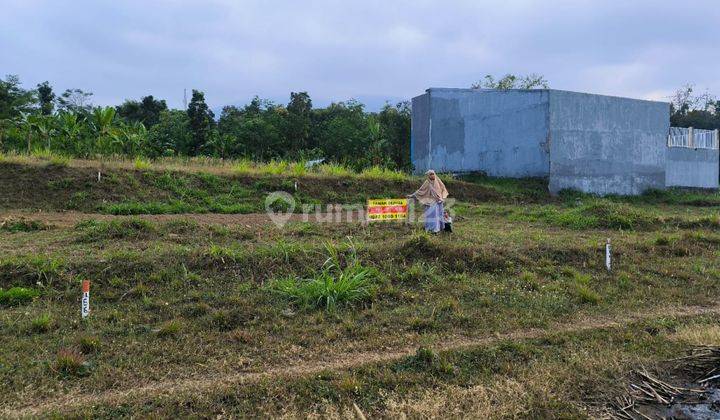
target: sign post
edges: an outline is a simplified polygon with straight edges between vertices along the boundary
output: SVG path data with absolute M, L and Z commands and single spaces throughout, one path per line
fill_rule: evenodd
M 83 280 L 82 285 L 82 294 L 81 311 L 81 315 L 84 320 L 89 316 L 90 310 L 90 297 L 89 293 L 90 287 L 90 282 L 87 280 Z
M 408 216 L 408 199 L 369 199 L 367 207 L 367 221 L 374 221 L 401 220 L 406 220 Z
M 608 238 L 606 243 L 605 252 L 606 250 L 605 262 L 606 268 L 610 273 L 611 269 L 611 243 L 609 238 Z

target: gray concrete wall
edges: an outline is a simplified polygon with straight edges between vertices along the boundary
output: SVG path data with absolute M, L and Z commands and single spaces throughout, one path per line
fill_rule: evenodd
M 651 188 L 661 189 L 665 188 L 665 158 L 667 137 L 669 130 L 669 104 L 665 103 L 562 91 L 551 90 L 549 94 L 550 124 L 550 165 L 549 188 L 552 194 L 564 189 L 573 189 L 602 195 L 611 194 L 634 195 Z
M 669 147 L 666 151 L 666 186 L 705 188 L 712 188 L 714 189 L 719 187 L 720 151 L 711 149 L 697 149 L 681 147 Z
M 430 145 L 429 141 L 430 137 L 430 101 L 429 103 L 430 95 L 428 93 L 412 98 L 411 135 L 411 142 L 410 147 L 411 157 L 411 161 L 415 166 L 416 172 L 419 171 L 427 170 L 427 160 L 430 154 Z M 418 170 L 418 161 L 422 167 Z
M 508 177 L 547 176 L 549 170 L 548 147 L 548 113 L 549 103 L 547 90 L 513 90 L 507 91 L 431 88 L 424 94 L 413 99 L 411 154 L 416 174 L 431 169 L 438 171 L 457 172 L 483 171 L 491 176 Z

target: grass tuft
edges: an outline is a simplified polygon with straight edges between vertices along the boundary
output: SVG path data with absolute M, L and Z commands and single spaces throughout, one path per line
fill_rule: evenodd
M 601 296 L 596 292 L 586 285 L 579 283 L 575 285 L 575 292 L 581 303 L 592 304 L 597 304 L 601 301 Z
M 152 165 L 150 161 L 138 157 L 134 159 L 133 165 L 136 170 L 146 171 L 151 169 Z
M 80 222 L 76 225 L 76 229 L 81 230 L 82 234 L 78 239 L 82 242 L 93 242 L 103 240 L 130 239 L 140 239 L 150 237 L 158 231 L 157 226 L 151 222 L 140 218 L 131 218 L 127 219 L 106 221 L 89 220 Z
M 44 230 L 48 229 L 50 227 L 48 225 L 42 222 L 34 220 L 30 220 L 20 219 L 17 220 L 13 219 L 7 219 L 0 222 L 0 231 L 6 231 L 11 233 L 24 232 L 32 232 Z
M 346 305 L 365 301 L 372 298 L 377 289 L 378 272 L 373 268 L 362 266 L 353 252 L 346 266 L 342 267 L 337 253 L 332 253 L 322 268 L 313 278 L 303 279 L 295 277 L 288 277 L 274 281 L 270 286 L 270 290 L 288 298 L 294 303 L 303 307 L 319 308 L 323 307 L 327 310 L 331 310 L 341 305 Z
M 62 349 L 58 351 L 53 369 L 59 375 L 66 377 L 79 377 L 89 375 L 89 365 L 86 361 L 84 356 L 79 351 L 68 349 Z
M 54 321 L 49 314 L 44 314 L 34 318 L 31 322 L 31 331 L 36 333 L 40 333 L 40 334 L 49 332 L 53 329 L 55 325 Z
M 174 337 L 178 335 L 182 329 L 182 323 L 176 320 L 171 320 L 162 324 L 157 331 L 157 335 L 160 337 Z
M 451 375 L 455 373 L 455 369 L 453 365 L 438 354 L 438 353 L 427 347 L 419 347 L 416 351 L 415 355 L 409 357 L 398 366 L 402 369 L 407 369 L 426 372 L 432 374 L 447 375 Z
M 99 352 L 101 347 L 101 342 L 99 337 L 92 335 L 83 335 L 78 338 L 78 346 L 82 354 L 90 354 Z
M 13 287 L 6 291 L 0 289 L 0 306 L 17 306 L 29 303 L 30 302 L 39 295 L 39 292 L 35 290 L 30 288 L 18 287 Z

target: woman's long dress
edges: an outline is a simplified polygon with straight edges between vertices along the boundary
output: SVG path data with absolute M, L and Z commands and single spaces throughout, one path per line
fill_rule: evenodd
M 444 209 L 443 202 L 438 202 L 432 205 L 426 206 L 424 217 L 425 221 L 424 222 L 425 230 L 429 232 L 436 233 L 442 231 L 444 228 Z

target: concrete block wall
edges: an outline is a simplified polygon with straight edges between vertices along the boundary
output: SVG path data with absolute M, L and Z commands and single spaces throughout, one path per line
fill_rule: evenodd
M 602 195 L 612 194 L 637 195 L 648 189 L 665 189 L 665 165 L 670 109 L 667 103 L 562 91 L 550 90 L 550 156 L 549 189 L 552 194 L 564 189 L 571 189 Z
M 429 169 L 438 171 L 459 172 L 482 171 L 491 176 L 512 177 L 547 176 L 549 168 L 548 151 L 548 90 L 514 90 L 506 91 L 430 88 L 423 94 L 413 99 L 411 154 L 416 173 L 422 173 Z
M 720 187 L 719 183 L 720 177 L 720 151 L 716 149 L 698 149 L 682 147 L 668 147 L 666 151 L 666 176 L 665 181 L 667 187 L 686 187 L 715 189 Z
M 413 100 L 411 156 L 417 174 L 430 169 L 448 172 L 464 172 L 481 171 L 491 176 L 504 177 L 548 177 L 550 192 L 556 193 L 564 189 L 573 189 L 601 195 L 611 194 L 634 195 L 651 188 L 664 189 L 666 180 L 666 155 L 670 110 L 667 103 L 553 90 L 483 90 L 432 88 Z

